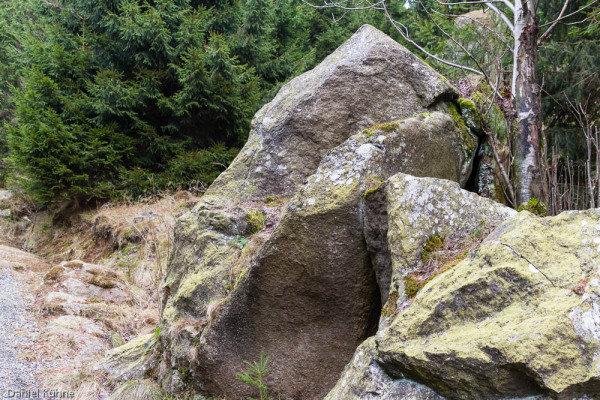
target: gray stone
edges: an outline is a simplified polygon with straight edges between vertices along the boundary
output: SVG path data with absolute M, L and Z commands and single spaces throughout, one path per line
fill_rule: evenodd
M 121 346 L 115 348 L 107 352 L 102 360 L 95 364 L 93 368 L 96 371 L 105 371 L 108 375 L 108 379 L 115 382 L 123 382 L 129 380 L 135 380 L 144 378 L 151 372 L 156 365 L 156 358 L 151 356 L 150 352 L 152 343 L 157 340 L 153 332 L 149 334 L 140 336 Z
M 600 397 L 600 372 L 597 361 L 600 353 L 600 336 L 598 332 L 600 289 L 598 262 L 600 258 L 600 213 L 597 209 L 577 212 L 567 212 L 555 217 L 539 218 L 527 212 L 521 212 L 502 223 L 478 247 L 453 267 L 431 279 L 418 293 L 411 305 L 397 313 L 390 325 L 364 345 L 374 350 L 369 354 L 357 352 L 352 365 L 376 362 L 391 380 L 410 379 L 422 383 L 448 399 L 591 399 Z M 363 368 L 349 367 L 334 389 L 357 388 L 360 396 L 365 396 L 372 380 Z
M 394 122 L 382 129 L 355 135 L 328 153 L 315 173 L 291 200 L 272 236 L 268 239 L 221 308 L 217 317 L 203 334 L 197 362 L 192 366 L 207 392 L 237 398 L 251 395 L 246 386 L 234 378 L 245 360 L 254 360 L 258 354 L 256 349 L 264 350 L 278 366 L 270 373 L 270 387 L 284 397 L 308 399 L 322 398 L 335 383 L 344 367 L 361 341 L 376 332 L 379 315 L 380 294 L 362 233 L 362 201 L 364 193 L 398 171 L 458 180 L 465 159 L 460 147 L 460 135 L 449 115 L 438 112 Z M 198 297 L 190 296 L 188 301 L 195 301 Z
M 140 223 L 140 222 L 152 220 L 157 218 L 161 216 L 160 215 L 152 211 L 148 211 L 150 212 L 143 212 L 136 215 L 133 219 L 133 223 Z
M 282 87 L 273 101 L 263 107 L 254 118 L 248 142 L 233 163 L 213 184 L 205 195 L 208 199 L 214 196 L 232 198 L 263 198 L 268 195 L 292 195 L 297 187 L 315 170 L 328 150 L 342 143 L 354 133 L 377 124 L 409 117 L 434 109 L 447 101 L 458 97 L 458 93 L 443 77 L 401 45 L 371 26 L 365 24 L 346 42 L 314 69 L 294 79 Z
M 371 26 L 365 26 L 317 67 L 284 85 L 274 100 L 255 114 L 248 142 L 229 168 L 214 182 L 194 209 L 176 223 L 173 251 L 164 285 L 161 342 L 170 349 L 169 358 L 160 363 L 160 382 L 167 391 L 179 387 L 180 370 L 190 370 L 198 391 L 241 398 L 252 394 L 248 388 L 234 378 L 246 360 L 254 360 L 263 349 L 277 365 L 270 376 L 270 385 L 284 396 L 303 399 L 322 398 L 333 385 L 361 341 L 376 330 L 379 292 L 362 236 L 362 195 L 388 177 L 401 171 L 420 176 L 434 176 L 466 183 L 474 139 L 458 129 L 447 105 L 459 96 L 447 81 L 403 47 Z M 167 334 L 174 325 L 185 325 L 184 334 L 173 337 Z M 197 355 L 198 362 L 190 362 L 190 354 Z
M 375 359 L 377 355 L 376 342 L 374 338 L 370 338 L 361 344 L 356 351 L 352 360 L 346 367 L 340 379 L 336 385 L 323 400 L 444 400 L 444 398 L 436 393 L 430 388 L 407 379 L 395 379 L 390 377 L 381 367 Z

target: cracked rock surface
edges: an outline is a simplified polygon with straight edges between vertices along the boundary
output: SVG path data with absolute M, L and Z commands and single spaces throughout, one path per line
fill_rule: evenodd
M 371 360 L 396 382 L 408 378 L 421 383 L 448 399 L 464 399 L 551 398 L 555 399 L 600 398 L 600 262 L 600 209 L 574 212 L 566 212 L 556 217 L 540 218 L 523 211 L 503 223 L 476 249 L 451 269 L 435 277 L 418 293 L 411 306 L 397 315 L 391 324 L 374 338 Z M 364 379 L 364 375 L 353 376 L 349 370 L 336 387 L 342 388 Z M 370 398 L 364 392 L 352 398 Z M 365 355 L 357 351 L 354 362 Z

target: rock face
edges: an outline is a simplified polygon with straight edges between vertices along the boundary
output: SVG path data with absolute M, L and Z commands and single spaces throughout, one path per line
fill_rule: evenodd
M 389 132 L 359 133 L 328 153 L 316 172 L 290 202 L 278 226 L 222 308 L 218 317 L 204 335 L 197 370 L 206 391 L 240 398 L 247 395 L 246 387 L 232 379 L 244 361 L 258 357 L 257 349 L 263 350 L 274 361 L 269 385 L 286 398 L 322 398 L 330 388 L 360 342 L 376 331 L 380 312 L 379 290 L 366 248 L 362 232 L 362 198 L 367 190 L 398 171 L 459 180 L 462 157 L 458 133 L 451 118 L 447 114 L 433 113 L 429 115 L 396 122 Z
M 319 66 L 285 85 L 274 100 L 256 114 L 248 143 L 227 171 L 216 180 L 196 207 L 176 223 L 174 249 L 164 287 L 161 343 L 164 350 L 159 373 L 164 389 L 174 393 L 189 384 L 202 393 L 239 398 L 257 395 L 234 377 L 244 370 L 244 360 L 255 360 L 262 349 L 272 360 L 269 387 L 286 398 L 307 399 L 322 398 L 332 387 L 359 344 L 376 330 L 381 305 L 380 292 L 363 235 L 363 195 L 395 173 L 404 172 L 419 176 L 433 176 L 466 183 L 474 139 L 460 130 L 448 105 L 457 96 L 455 90 L 437 73 L 401 46 L 369 25 L 363 27 Z
M 377 343 L 375 338 L 369 338 L 359 346 L 352 360 L 346 367 L 342 374 L 342 378 L 327 396 L 326 400 L 352 399 L 375 400 L 444 400 L 444 398 L 428 387 L 407 379 L 394 379 L 385 372 L 376 360 L 377 353 Z
M 230 167 L 213 184 L 206 195 L 253 198 L 271 195 L 292 195 L 298 186 L 313 173 L 329 149 L 335 147 L 360 130 L 378 124 L 409 117 L 437 108 L 441 103 L 457 98 L 459 94 L 444 78 L 399 44 L 373 27 L 365 24 L 345 43 L 314 69 L 300 76 L 283 86 L 273 101 L 262 108 L 254 118 L 248 142 Z
M 156 340 L 156 335 L 152 333 L 146 335 L 140 336 L 124 345 L 118 347 L 107 352 L 104 358 L 93 366 L 94 370 L 106 372 L 108 378 L 113 382 L 121 382 L 129 380 L 136 380 L 144 378 L 155 366 L 155 361 L 150 357 L 153 344 Z
M 406 300 L 404 278 L 411 272 L 424 268 L 423 251 L 427 242 L 431 237 L 443 238 L 452 235 L 455 240 L 468 240 L 470 236 L 476 234 L 480 236 L 516 213 L 514 210 L 461 189 L 457 183 L 451 181 L 429 178 L 418 178 L 398 173 L 365 197 L 365 235 L 367 246 L 372 257 L 384 305 L 391 295 L 391 301 L 387 308 L 394 309 Z
M 600 342 L 598 333 L 600 282 L 598 267 L 600 236 L 600 212 L 596 210 L 579 212 L 568 212 L 552 218 L 541 218 L 522 212 L 503 223 L 474 251 L 454 267 L 431 280 L 417 295 L 411 306 L 396 317 L 391 325 L 374 338 L 376 353 L 371 358 L 393 379 L 417 379 L 448 399 L 491 399 L 528 397 L 569 399 L 576 398 L 597 398 L 600 394 L 600 371 L 597 367 Z M 347 370 L 334 391 L 352 384 L 366 374 Z M 343 398 L 368 398 L 366 384 L 360 394 Z

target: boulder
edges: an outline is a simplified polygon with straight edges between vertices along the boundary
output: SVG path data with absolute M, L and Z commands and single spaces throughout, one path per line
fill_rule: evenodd
M 365 238 L 381 292 L 382 302 L 390 315 L 407 299 L 405 281 L 407 274 L 424 269 L 423 255 L 427 242 L 433 238 L 456 242 L 455 246 L 463 252 L 468 249 L 469 242 L 480 240 L 503 221 L 516 214 L 516 211 L 470 192 L 461 189 L 457 182 L 432 178 L 420 178 L 400 173 L 392 177 L 366 196 L 364 209 L 365 221 Z M 380 328 L 384 327 L 387 321 L 381 320 Z M 390 304 L 385 304 L 390 297 Z
M 389 376 L 378 362 L 379 336 L 386 334 L 389 323 L 403 317 L 403 311 L 412 301 L 406 293 L 406 277 L 415 271 L 422 271 L 424 278 L 422 285 L 426 287 L 427 281 L 441 271 L 427 270 L 430 265 L 424 258 L 425 249 L 434 237 L 441 242 L 449 242 L 450 261 L 444 258 L 442 247 L 435 256 L 451 265 L 483 239 L 484 234 L 517 213 L 513 210 L 461 189 L 457 183 L 447 180 L 432 178 L 420 178 L 400 173 L 393 176 L 366 194 L 364 201 L 364 234 L 384 306 L 381 313 L 378 336 L 369 339 L 360 346 L 327 399 L 371 399 L 374 392 L 382 399 L 442 399 L 434 391 L 409 380 L 403 375 Z
M 524 211 L 504 222 L 474 251 L 452 268 L 432 279 L 417 295 L 411 306 L 399 313 L 391 325 L 374 337 L 376 352 L 373 358 L 392 379 L 411 379 L 426 385 L 448 399 L 555 398 L 559 399 L 596 398 L 600 395 L 600 371 L 598 367 L 600 306 L 600 273 L 597 266 L 600 249 L 600 210 L 566 212 L 556 217 L 540 218 Z M 356 381 L 356 377 L 342 377 L 347 382 Z
M 53 348 L 56 352 L 55 356 L 67 358 L 68 354 L 63 354 L 58 350 L 63 346 L 68 346 L 68 350 L 76 353 L 78 359 L 90 359 L 102 353 L 106 349 L 106 344 L 103 338 L 107 335 L 93 320 L 77 316 L 66 315 L 51 319 L 41 333 L 41 339 L 54 344 Z
M 157 336 L 153 333 L 140 336 L 121 346 L 115 348 L 107 352 L 104 358 L 93 366 L 93 371 L 103 371 L 107 373 L 107 378 L 114 382 L 124 382 L 124 381 L 141 379 L 148 375 L 156 365 L 156 360 L 150 357 L 150 351 L 156 341 Z
M 425 112 L 444 108 L 444 102 L 458 98 L 458 93 L 448 81 L 404 47 L 370 25 L 364 25 L 355 34 L 314 69 L 294 79 L 282 87 L 274 99 L 260 110 L 254 117 L 248 142 L 229 168 L 216 180 L 204 196 L 208 197 L 249 198 L 256 197 L 263 198 L 268 195 L 292 195 L 300 184 L 313 173 L 329 149 L 336 147 L 356 132 L 374 125 L 413 116 Z
M 327 400 L 349 400 L 353 399 L 362 400 L 444 400 L 444 398 L 428 387 L 407 379 L 395 379 L 390 377 L 375 360 L 377 353 L 376 342 L 374 338 L 369 338 L 358 347 L 351 362 L 347 365 L 342 374 L 342 378 L 324 399 Z
M 248 141 L 238 156 L 229 167 L 211 186 L 193 210 L 180 218 L 175 229 L 174 251 L 165 286 L 165 317 L 169 321 L 190 313 L 197 317 L 211 301 L 227 293 L 230 288 L 228 275 L 237 257 L 234 243 L 247 232 L 249 214 L 262 212 L 266 201 L 275 197 L 281 200 L 272 207 L 270 222 L 277 219 L 283 204 L 318 166 L 326 153 L 363 128 L 439 109 L 447 112 L 446 102 L 458 97 L 456 90 L 441 76 L 402 46 L 371 26 L 365 25 L 345 43 L 313 70 L 301 75 L 283 86 L 273 101 L 263 107 L 255 116 Z
M 197 363 L 193 367 L 203 390 L 212 394 L 241 398 L 252 394 L 244 384 L 235 380 L 236 373 L 243 369 L 244 360 L 254 360 L 262 350 L 272 358 L 273 366 L 269 379 L 270 387 L 285 398 L 312 399 L 322 398 L 335 383 L 340 373 L 362 340 L 376 332 L 380 311 L 380 293 L 363 238 L 363 197 L 367 191 L 398 171 L 427 176 L 436 176 L 458 181 L 464 158 L 459 144 L 460 135 L 451 117 L 443 113 L 436 112 L 395 122 L 381 130 L 359 133 L 328 153 L 315 173 L 290 201 L 278 226 L 254 259 L 248 271 L 243 275 L 211 325 L 201 336 Z
M 9 268 L 29 272 L 37 272 L 47 270 L 49 267 L 48 263 L 39 257 L 32 254 L 16 248 L 8 246 L 0 245 L 0 268 Z
M 118 275 L 105 266 L 87 263 L 77 260 L 63 262 L 59 265 L 52 268 L 43 276 L 43 281 L 45 285 L 49 286 L 51 290 L 86 299 L 87 300 L 93 299 L 114 302 L 124 302 L 130 300 L 131 296 L 126 285 Z M 70 304 L 70 313 L 77 313 L 81 312 L 81 307 L 66 299 L 63 304 Z M 46 300 L 46 304 L 57 304 L 58 298 L 53 296 L 50 303 Z
M 159 376 L 166 391 L 176 391 L 187 378 L 203 393 L 241 397 L 253 394 L 234 376 L 244 368 L 243 360 L 254 360 L 262 349 L 274 362 L 269 382 L 283 396 L 302 399 L 322 398 L 333 385 L 361 341 L 376 331 L 380 304 L 380 292 L 368 256 L 362 231 L 363 223 L 362 198 L 365 192 L 397 172 L 444 178 L 465 184 L 476 139 L 457 122 L 456 108 L 448 106 L 458 95 L 446 80 L 396 42 L 370 26 L 365 26 L 317 67 L 284 85 L 274 100 L 261 109 L 254 118 L 249 141 L 229 168 L 216 180 L 193 210 L 180 218 L 176 224 L 173 250 L 163 289 L 162 326 L 161 340 L 164 350 Z

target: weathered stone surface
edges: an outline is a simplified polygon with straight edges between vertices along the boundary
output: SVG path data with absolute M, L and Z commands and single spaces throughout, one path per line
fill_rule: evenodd
M 444 398 L 425 386 L 406 379 L 392 379 L 375 360 L 377 353 L 375 338 L 370 338 L 361 344 L 356 351 L 352 360 L 346 367 L 340 379 L 336 385 L 325 398 L 325 400 L 397 400 L 443 400 Z
M 432 178 L 420 178 L 403 174 L 396 174 L 365 198 L 365 236 L 368 247 L 373 258 L 373 265 L 377 275 L 383 303 L 387 302 L 390 291 L 393 295 L 391 299 L 399 304 L 406 300 L 403 279 L 408 273 L 423 268 L 422 254 L 425 244 L 431 236 L 443 237 L 453 234 L 462 233 L 466 237 L 475 233 L 480 235 L 490 230 L 517 212 L 509 208 L 461 189 L 457 183 L 451 181 Z M 380 328 L 386 325 L 380 323 Z
M 177 221 L 173 251 L 164 287 L 161 342 L 166 350 L 159 370 L 163 388 L 169 391 L 179 387 L 184 375 L 191 378 L 200 391 L 238 396 L 249 396 L 248 388 L 234 378 L 243 366 L 243 360 L 254 360 L 263 349 L 275 362 L 271 379 L 275 388 L 287 396 L 305 399 L 325 396 L 359 343 L 377 327 L 379 294 L 362 237 L 362 194 L 398 171 L 465 182 L 469 168 L 469 152 L 473 138 L 466 139 L 449 113 L 448 102 L 458 97 L 456 92 L 441 76 L 393 40 L 371 27 L 366 25 L 318 67 L 285 85 L 274 100 L 256 114 L 248 142 L 231 166 L 213 184 L 195 208 Z M 174 325 L 186 327 L 175 338 L 167 334 Z M 337 305 L 329 311 L 323 309 L 324 303 Z M 297 193 L 310 175 L 308 186 Z M 351 296 L 357 302 L 343 304 Z
M 66 315 L 55 318 L 50 321 L 41 333 L 42 338 L 51 342 L 68 343 L 73 347 L 69 350 L 78 352 L 78 357 L 89 357 L 100 354 L 106 349 L 106 342 L 102 339 L 106 333 L 96 324 L 91 319 L 76 316 Z
M 421 269 L 423 264 L 422 254 L 426 243 L 431 236 L 442 237 L 459 234 L 468 240 L 471 234 L 493 228 L 517 212 L 508 208 L 461 189 L 457 183 L 441 179 L 416 177 L 400 173 L 391 177 L 374 190 L 368 192 L 364 201 L 364 228 L 366 243 L 376 275 L 384 305 L 379 325 L 379 335 L 368 340 L 360 346 L 328 398 L 360 399 L 387 398 L 402 399 L 441 398 L 430 389 L 425 388 L 399 374 L 392 379 L 377 362 L 378 339 L 387 334 L 386 328 L 391 321 L 404 317 L 398 308 L 405 300 L 403 278 L 410 272 Z
M 18 270 L 33 271 L 41 271 L 49 267 L 47 262 L 40 258 L 34 255 L 19 249 L 12 247 L 0 245 L 0 268 L 10 268 Z
M 363 128 L 379 123 L 384 123 L 435 109 L 446 109 L 445 102 L 458 96 L 454 89 L 438 74 L 402 46 L 371 26 L 365 25 L 349 40 L 313 70 L 301 75 L 282 87 L 276 98 L 256 114 L 248 142 L 229 168 L 213 183 L 194 210 L 181 218 L 176 226 L 173 256 L 165 286 L 166 290 L 165 319 L 171 320 L 181 317 L 183 312 L 192 312 L 197 318 L 211 301 L 226 294 L 229 286 L 227 276 L 236 257 L 236 250 L 232 243 L 246 232 L 248 213 L 262 208 L 267 197 L 280 196 L 283 204 L 316 168 L 327 151 L 338 145 Z M 282 204 L 275 206 L 272 213 L 277 214 Z
M 108 379 L 114 382 L 122 382 L 132 380 L 142 379 L 156 367 L 156 358 L 150 357 L 149 346 L 155 338 L 155 333 L 140 336 L 123 345 L 108 351 L 103 359 L 94 365 L 93 369 L 99 371 L 104 371 L 108 373 Z
M 125 284 L 120 277 L 105 266 L 87 263 L 76 260 L 74 261 L 67 261 L 58 266 L 52 268 L 43 276 L 43 282 L 57 292 L 61 292 L 65 294 L 80 297 L 87 300 L 94 299 L 99 299 L 116 302 L 123 302 L 129 300 L 131 296 Z M 60 304 L 70 307 L 69 311 L 63 307 L 64 311 L 71 313 L 78 314 L 82 308 L 73 302 L 66 300 Z M 54 296 L 52 304 L 57 304 L 58 297 Z M 51 305 L 47 301 L 46 304 Z
M 235 374 L 243 368 L 243 360 L 254 360 L 262 349 L 271 358 L 273 366 L 269 381 L 270 388 L 287 398 L 312 399 L 322 398 L 335 383 L 340 373 L 362 340 L 376 332 L 380 309 L 380 296 L 363 237 L 362 200 L 365 192 L 398 171 L 458 180 L 464 159 L 459 143 L 460 135 L 451 117 L 443 113 L 436 112 L 396 122 L 382 130 L 357 134 L 327 154 L 317 171 L 290 202 L 279 224 L 222 308 L 210 327 L 202 335 L 195 375 L 203 390 L 213 394 L 239 398 L 251 395 L 246 385 L 235 380 Z
M 599 254 L 600 250 L 600 210 L 591 210 L 580 212 L 568 212 L 552 218 L 539 218 L 523 211 L 498 227 L 479 248 L 450 270 L 434 278 L 419 292 L 411 306 L 399 314 L 389 328 L 379 333 L 376 339 L 378 354 L 375 358 L 392 377 L 407 377 L 422 382 L 449 399 L 494 399 L 533 396 L 549 396 L 560 399 L 597 398 L 600 394 L 598 359 L 600 352 L 600 308 L 597 303 L 600 298 Z
M 456 90 L 440 75 L 401 45 L 371 26 L 365 24 L 346 42 L 314 69 L 294 79 L 282 87 L 273 101 L 262 108 L 255 116 L 248 142 L 233 163 L 213 184 L 205 196 L 256 197 L 263 198 L 268 195 L 292 195 L 297 187 L 315 170 L 328 150 L 340 144 L 356 132 L 376 124 L 409 117 L 434 109 L 438 104 L 458 97 Z

